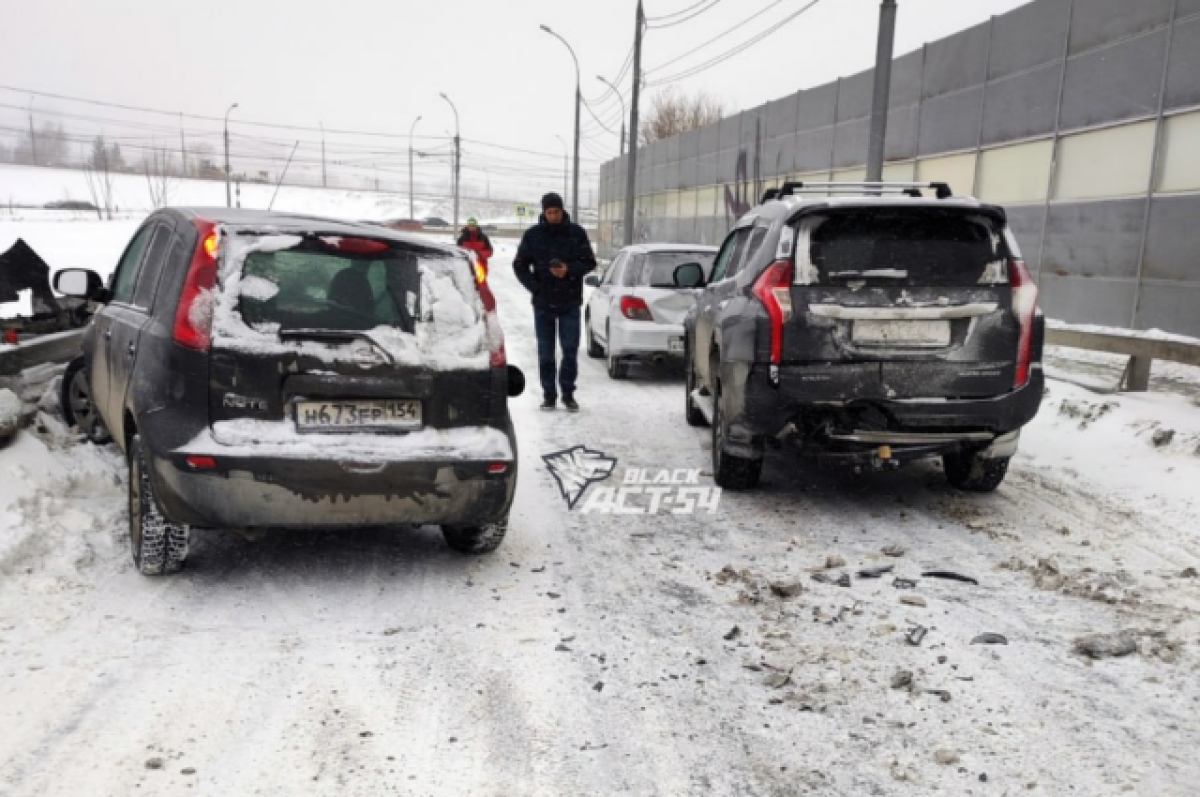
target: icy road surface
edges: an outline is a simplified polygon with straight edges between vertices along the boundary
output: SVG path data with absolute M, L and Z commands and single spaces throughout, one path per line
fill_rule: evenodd
M 710 485 L 709 432 L 685 426 L 681 378 L 670 370 L 636 368 L 630 382 L 610 382 L 600 362 L 581 358 L 580 415 L 540 413 L 531 312 L 509 266 L 514 242 L 499 243 L 492 269 L 512 361 L 527 371 L 532 389 L 514 404 L 523 468 L 508 541 L 495 555 L 475 560 L 448 551 L 436 529 L 270 535 L 254 543 L 225 531 L 197 533 L 188 570 L 175 578 L 147 579 L 134 572 L 125 549 L 125 471 L 113 448 L 77 444 L 49 418 L 0 452 L 0 796 L 99 795 L 863 795 L 1194 795 L 1200 778 L 1198 511 L 1200 412 L 1191 400 L 1171 395 L 1102 396 L 1056 381 L 1005 486 L 993 497 L 952 493 L 932 464 L 865 478 L 816 471 L 774 456 L 756 493 L 723 495 L 717 514 L 612 517 L 569 511 L 541 456 L 582 444 L 618 459 L 610 486 L 629 468 L 699 468 Z M 1131 629 L 1139 650 L 1122 658 L 1091 661 L 1072 650 L 1078 636 Z M 830 558 L 843 558 L 850 587 L 813 580 Z M 978 579 L 979 585 L 920 577 L 928 570 L 952 570 Z M 894 565 L 883 578 L 860 578 L 860 568 Z M 1004 635 L 1009 644 L 971 644 L 984 632 Z M 919 646 L 905 642 L 915 623 L 928 628 Z M 915 590 L 893 587 L 896 576 L 917 580 Z

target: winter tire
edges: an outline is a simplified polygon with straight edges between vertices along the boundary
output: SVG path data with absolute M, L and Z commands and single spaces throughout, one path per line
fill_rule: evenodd
M 943 455 L 943 468 L 947 481 L 955 488 L 966 491 L 983 493 L 996 491 L 1006 476 L 1010 458 L 1006 457 L 987 459 L 981 457 L 975 452 Z
M 493 552 L 500 546 L 504 539 L 507 531 L 508 518 L 496 522 L 479 526 L 457 526 L 443 525 L 442 530 L 444 538 L 449 547 L 456 551 L 466 554 L 479 555 Z
M 135 435 L 130 442 L 129 453 L 129 531 L 131 552 L 135 565 L 143 575 L 154 576 L 178 572 L 188 556 L 190 531 L 188 526 L 171 522 L 162 514 L 153 491 L 140 435 Z
M 605 355 L 605 350 L 595 339 L 592 328 L 590 314 L 585 317 L 586 330 L 587 354 L 591 359 L 602 359 Z
M 610 378 L 614 380 L 623 380 L 628 378 L 629 368 L 629 364 L 619 359 L 612 354 L 611 344 L 607 350 L 607 371 Z M 609 340 L 611 343 L 611 330 L 609 329 Z
M 708 424 L 707 418 L 700 409 L 695 406 L 693 395 L 696 389 L 696 379 L 691 350 L 688 346 L 685 350 L 685 417 L 688 424 L 694 427 L 702 427 Z
M 758 485 L 760 479 L 762 464 L 762 458 L 744 458 L 727 453 L 724 449 L 726 428 L 726 420 L 722 405 L 722 397 L 719 381 L 714 392 L 714 416 L 712 426 L 712 449 L 714 481 L 720 488 L 739 491 L 752 489 Z
M 89 381 L 84 366 L 84 358 L 78 357 L 70 362 L 63 375 L 60 390 L 60 406 L 65 422 L 80 429 L 89 441 L 98 444 L 107 443 L 111 438 L 94 405 Z

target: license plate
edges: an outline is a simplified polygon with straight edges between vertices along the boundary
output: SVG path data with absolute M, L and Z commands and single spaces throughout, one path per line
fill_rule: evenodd
M 295 418 L 298 431 L 307 432 L 331 432 L 365 430 L 409 430 L 422 428 L 422 403 L 418 400 L 335 400 L 331 401 L 296 401 L 295 406 Z
M 684 350 L 684 339 L 681 337 L 670 337 L 668 344 L 668 348 L 669 352 L 677 352 L 682 353 Z
M 852 339 L 854 343 L 871 346 L 924 347 L 944 347 L 949 345 L 951 337 L 950 322 L 945 320 L 857 320 L 853 322 Z

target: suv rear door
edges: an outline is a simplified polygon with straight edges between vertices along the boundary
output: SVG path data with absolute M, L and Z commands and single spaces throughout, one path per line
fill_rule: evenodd
M 1009 260 L 1020 256 L 1011 250 L 1002 212 L 995 208 L 885 205 L 819 209 L 799 218 L 791 319 L 785 323 L 783 364 L 804 364 L 799 373 L 792 372 L 793 388 L 827 401 L 860 398 L 964 398 L 993 396 L 1013 390 L 1021 323 L 1013 312 L 1013 294 L 1008 277 Z
M 503 406 L 503 396 L 493 398 L 488 331 L 471 264 L 465 256 L 398 242 L 324 235 L 266 236 L 235 230 L 222 241 L 222 284 L 216 301 L 209 371 L 209 416 L 218 442 L 233 443 L 277 435 L 366 432 L 396 434 L 420 429 L 486 425 Z

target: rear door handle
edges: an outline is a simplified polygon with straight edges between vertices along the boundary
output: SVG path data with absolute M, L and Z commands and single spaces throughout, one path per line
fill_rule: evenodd
M 135 343 L 129 343 L 127 348 L 130 355 L 134 354 L 136 350 Z
M 105 334 L 105 339 L 111 339 L 113 334 L 112 331 L 111 327 L 106 329 Z

